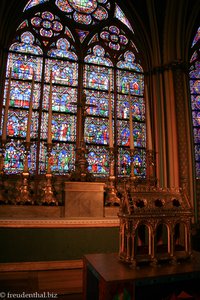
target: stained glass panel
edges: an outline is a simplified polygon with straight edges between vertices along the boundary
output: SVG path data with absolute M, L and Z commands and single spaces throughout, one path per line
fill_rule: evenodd
M 70 113 L 76 113 L 77 109 L 76 105 L 72 105 L 71 103 L 73 98 L 74 102 L 77 98 L 77 89 L 68 87 L 67 88 L 63 86 L 57 86 L 53 85 L 52 90 L 52 110 L 55 111 Z M 49 85 L 45 85 L 44 88 L 43 105 L 43 109 L 48 109 L 49 97 Z
M 34 6 L 44 3 L 50 1 L 48 0 L 30 0 L 26 5 L 23 11 L 27 10 Z
M 76 133 L 76 127 L 75 120 L 75 116 L 67 115 L 54 114 L 53 116 L 52 125 L 52 137 L 53 141 L 54 139 L 58 141 L 75 141 Z
M 145 108 L 144 99 L 142 98 L 133 97 L 131 96 L 132 109 L 132 113 L 133 121 L 144 121 L 145 119 Z M 129 118 L 129 95 L 119 94 L 119 98 L 117 108 L 117 117 L 122 119 L 126 119 Z
M 88 25 L 91 24 L 92 20 L 92 17 L 89 15 L 82 14 L 78 13 L 75 11 L 73 15 L 74 20 L 79 23 Z
M 193 41 L 192 46 L 193 47 L 200 39 L 200 27 L 199 27 Z
M 109 136 L 108 135 L 108 119 L 104 119 L 88 117 L 85 122 L 85 140 L 87 143 L 91 143 L 102 144 L 107 145 L 108 143 Z
M 195 145 L 195 157 L 196 161 L 199 161 L 200 163 L 200 147 L 197 145 Z M 199 130 L 200 130 L 200 129 L 199 128 Z
M 75 160 L 75 147 L 73 144 L 59 143 L 55 143 L 53 147 L 51 154 L 50 165 L 51 171 L 55 174 L 63 175 L 68 173 L 73 169 Z M 42 174 L 46 172 L 47 164 L 47 150 L 46 146 L 44 142 L 42 142 L 40 148 L 39 165 L 39 169 Z
M 200 126 L 200 111 L 198 112 L 199 111 L 194 111 L 192 112 L 193 120 L 193 126 Z
M 129 121 L 122 121 L 118 120 L 117 125 L 118 123 L 118 145 L 126 146 L 130 146 L 130 136 Z M 134 145 L 136 147 L 145 147 L 146 145 L 145 126 L 145 124 L 143 123 L 135 123 L 137 122 L 133 123 L 133 127 Z
M 33 70 L 34 72 L 36 81 L 40 81 L 41 80 L 42 70 L 42 58 L 33 56 L 29 56 L 15 53 L 9 53 L 7 68 L 7 76 L 9 76 L 9 71 L 11 68 L 12 72 L 12 78 L 19 79 L 25 79 L 32 80 L 33 74 Z
M 113 50 L 119 51 L 120 49 L 122 50 L 126 48 L 124 46 L 128 44 L 128 38 L 120 31 L 118 27 L 114 26 L 110 26 L 103 29 L 103 30 L 100 34 L 100 38 L 104 41 L 105 45 L 110 47 Z
M 90 115 L 97 116 L 108 117 L 108 93 L 104 92 L 97 91 L 93 91 L 85 90 L 85 91 L 87 98 L 87 104 L 89 104 L 93 105 L 93 106 L 87 109 L 87 114 Z M 113 108 L 114 106 L 114 101 L 112 106 Z M 95 106 L 97 107 L 92 107 Z
M 97 89 L 104 90 L 108 90 L 108 82 L 110 78 L 110 70 L 104 67 L 89 65 L 85 65 L 84 80 L 84 87 L 92 88 Z
M 199 178 L 200 178 L 200 162 L 196 162 L 196 177 Z
M 68 59 L 77 61 L 77 55 L 73 52 L 69 50 L 70 48 L 70 44 L 67 40 L 62 38 L 63 39 L 59 39 L 56 44 L 57 48 L 55 49 L 56 48 L 51 49 L 48 53 L 49 56 L 53 57 L 57 57 L 68 58 Z
M 33 144 L 28 163 L 32 173 L 39 168 L 39 173 L 45 173 L 47 164 L 47 151 L 46 146 L 48 119 L 50 71 L 53 75 L 52 100 L 52 137 L 53 143 L 51 163 L 51 169 L 54 174 L 66 174 L 74 168 L 75 158 L 75 151 L 77 120 L 77 106 L 71 103 L 81 100 L 78 93 L 86 92 L 87 104 L 94 105 L 87 109 L 87 114 L 85 124 L 85 139 L 88 151 L 87 157 L 89 164 L 89 170 L 96 176 L 104 176 L 109 174 L 108 135 L 108 94 L 109 80 L 111 84 L 113 123 L 113 132 L 117 132 L 117 143 L 121 152 L 128 151 L 129 143 L 129 107 L 127 99 L 128 95 L 127 83 L 130 82 L 131 99 L 132 103 L 134 144 L 136 148 L 135 160 L 142 164 L 140 161 L 145 155 L 140 148 L 145 146 L 145 115 L 143 93 L 143 71 L 140 65 L 136 63 L 134 54 L 130 51 L 125 52 L 126 46 L 128 50 L 134 45 L 134 51 L 138 51 L 133 42 L 127 37 L 125 32 L 121 30 L 119 20 L 132 30 L 128 20 L 122 10 L 117 5 L 114 12 L 117 23 L 110 23 L 100 31 L 93 32 L 88 43 L 88 37 L 91 32 L 89 24 L 93 25 L 106 20 L 109 16 L 111 5 L 109 0 L 55 0 L 48 8 L 48 3 L 38 12 L 33 8 L 18 28 L 21 36 L 16 36 L 16 41 L 9 49 L 13 52 L 9 54 L 6 77 L 8 78 L 10 67 L 12 71 L 12 78 L 10 95 L 11 99 L 8 120 L 8 135 L 15 140 L 21 139 L 10 146 L 7 157 L 8 172 L 12 174 L 16 160 L 12 151 L 19 151 L 19 163 L 15 172 L 21 172 L 23 159 L 22 141 L 25 140 L 31 88 L 31 82 L 34 70 L 35 82 L 31 131 L 31 138 L 36 140 L 36 144 Z M 32 0 L 27 3 L 25 10 L 48 1 L 42 0 Z M 78 42 L 88 49 L 85 57 L 79 55 L 81 50 L 77 48 Z M 116 51 L 121 50 L 126 53 L 118 58 L 119 60 L 116 66 Z M 58 15 L 52 14 L 51 9 L 55 3 Z M 121 176 L 126 175 L 123 168 L 119 166 Z M 135 171 L 137 176 L 143 176 L 142 171 Z M 69 19 L 70 25 L 64 22 L 65 17 Z M 40 157 L 36 169 L 36 158 Z M 113 70 L 117 68 L 117 73 L 115 77 Z M 5 104 L 6 92 L 4 92 L 4 106 Z M 114 119 L 115 112 L 118 120 Z M 81 24 L 80 28 L 75 22 Z M 29 26 L 31 31 L 26 31 Z M 41 141 L 37 140 L 39 135 Z M 141 168 L 146 169 L 143 164 Z M 194 72 L 194 77 L 198 75 Z
M 127 51 L 124 55 L 124 59 L 122 60 L 121 58 L 120 60 L 117 64 L 117 67 L 123 69 L 135 70 L 135 71 L 139 72 L 143 72 L 143 70 L 141 66 L 142 65 L 137 64 L 135 61 L 135 56 L 132 51 Z
M 76 116 L 72 115 L 64 115 L 56 113 L 54 113 L 52 117 L 52 139 L 56 141 L 75 141 L 76 137 Z M 47 133 L 48 127 L 47 129 L 48 121 L 48 114 L 43 112 L 42 116 L 41 133 L 41 138 L 43 139 L 47 139 Z
M 117 74 L 117 82 L 118 92 L 123 93 L 127 93 L 127 95 L 129 91 L 128 88 L 130 83 L 130 93 L 133 95 L 138 95 L 143 96 L 144 90 L 144 78 L 143 74 L 138 74 L 126 71 L 119 71 L 118 69 Z
M 28 32 L 24 32 L 21 36 L 21 43 L 17 42 L 12 44 L 9 50 L 15 51 L 18 52 L 23 53 L 36 54 L 34 55 L 40 54 L 41 56 L 42 52 L 42 51 L 40 47 L 33 44 L 35 40 L 35 39 L 32 33 Z
M 130 175 L 131 165 L 130 153 L 128 149 L 120 148 L 119 147 L 118 162 L 118 175 L 124 177 L 124 176 L 128 176 Z M 142 149 L 135 149 L 134 154 L 134 175 L 137 176 L 141 177 L 145 177 L 146 173 L 146 151 Z
M 200 77 L 200 61 L 197 61 L 196 63 L 195 61 L 194 68 L 189 74 L 191 79 L 199 79 Z
M 191 62 L 189 74 L 190 79 L 189 83 L 190 85 L 191 101 L 192 115 L 193 127 L 194 147 L 194 151 L 196 167 L 196 178 L 200 178 L 200 60 L 199 51 L 200 31 L 200 27 L 199 27 L 193 41 L 191 48 L 193 48 L 194 46 L 193 52 L 190 59 L 190 64 Z
M 11 81 L 10 96 L 10 106 L 13 107 L 26 108 L 28 109 L 31 96 L 32 83 L 28 82 L 20 81 Z M 39 106 L 40 94 L 40 90 L 41 88 L 39 84 L 35 84 L 34 86 L 33 103 L 33 108 L 38 110 Z M 4 93 L 4 106 L 7 93 L 7 89 L 8 81 L 6 81 L 6 83 Z
M 73 170 L 74 165 L 75 161 L 75 149 L 74 145 L 70 144 L 65 144 L 58 143 L 53 147 L 52 151 L 51 168 L 51 169 L 54 174 L 58 174 L 63 175 L 68 173 Z
M 18 140 L 19 141 L 10 140 L 12 141 L 6 144 L 4 162 L 4 169 L 5 173 L 10 174 L 17 174 L 22 172 L 24 167 L 24 152 L 25 148 L 23 144 Z M 30 152 L 28 156 L 28 167 L 31 173 L 35 172 L 36 166 L 36 145 L 32 143 L 30 150 Z
M 118 158 L 118 175 L 121 176 L 129 176 L 130 174 L 130 169 L 131 169 L 130 165 L 131 161 L 130 157 L 130 153 L 128 149 L 120 148 L 119 147 Z
M 197 93 L 200 94 L 200 80 L 190 80 L 190 89 L 191 93 L 195 93 L 193 94 Z
M 26 138 L 27 125 L 28 117 L 28 111 L 10 109 L 9 112 L 8 116 L 7 129 L 7 135 L 10 137 Z M 31 127 L 31 138 L 35 138 L 37 137 L 38 129 L 38 114 L 37 112 L 33 112 L 32 114 Z
M 93 14 L 94 18 L 100 21 L 103 20 L 107 19 L 108 18 L 108 14 L 106 9 L 101 6 L 102 7 L 97 8 L 96 10 Z
M 66 61 L 62 61 L 62 63 L 59 61 L 47 59 L 46 61 L 45 68 L 46 68 L 45 79 L 48 83 L 49 82 L 50 76 L 50 70 L 52 70 L 52 72 L 53 82 L 61 84 L 63 84 L 71 86 L 77 86 L 78 82 L 78 65 L 79 64 Z
M 197 109 L 200 110 L 200 95 L 195 96 L 197 95 L 192 95 L 191 97 L 192 105 L 192 109 L 195 110 Z
M 90 145 L 88 148 L 89 153 L 88 154 L 87 160 L 89 165 L 88 170 L 95 176 L 104 176 L 108 175 L 109 171 L 109 156 L 108 149 L 104 147 L 92 146 Z
M 88 63 L 100 65 L 109 66 L 113 66 L 113 64 L 109 58 L 105 58 L 105 52 L 104 48 L 103 48 L 99 46 L 94 46 L 93 50 L 93 54 L 87 55 L 84 60 L 87 64 Z
M 115 17 L 125 24 L 133 33 L 133 30 L 131 26 L 129 21 L 128 20 L 125 16 L 125 15 L 121 9 L 116 3 L 115 6 Z

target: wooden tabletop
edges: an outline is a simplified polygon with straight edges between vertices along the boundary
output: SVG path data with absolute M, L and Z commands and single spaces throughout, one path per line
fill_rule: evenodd
M 157 280 L 162 281 L 169 280 L 173 280 L 173 278 L 178 277 L 185 279 L 186 278 L 200 278 L 200 252 L 195 252 L 190 260 L 176 264 L 176 265 L 169 264 L 165 264 L 156 266 L 144 266 L 138 267 L 134 269 L 125 263 L 120 261 L 117 253 L 106 253 L 92 254 L 88 254 L 84 256 L 84 260 L 87 266 L 89 264 L 91 270 L 97 273 L 97 276 L 101 276 L 106 282 L 110 282 L 126 280 L 134 280 L 140 284 L 140 281 L 145 279 L 156 282 Z

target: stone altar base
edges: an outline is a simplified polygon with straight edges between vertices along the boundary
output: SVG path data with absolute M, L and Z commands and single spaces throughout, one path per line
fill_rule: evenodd
M 104 217 L 104 189 L 105 183 L 87 182 L 65 182 L 65 201 L 64 216 L 67 217 Z

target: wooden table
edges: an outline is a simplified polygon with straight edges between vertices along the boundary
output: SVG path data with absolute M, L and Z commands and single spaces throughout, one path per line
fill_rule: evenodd
M 118 254 L 112 253 L 89 254 L 84 256 L 83 260 L 84 264 L 83 273 L 83 288 L 84 300 L 113 300 L 117 299 L 130 300 L 144 300 L 148 299 L 159 300 L 164 299 L 173 294 L 177 295 L 184 291 L 193 296 L 191 299 L 200 299 L 200 252 L 194 253 L 194 254 L 192 259 L 175 265 L 165 264 L 158 266 L 140 266 L 140 268 L 133 269 L 118 260 Z

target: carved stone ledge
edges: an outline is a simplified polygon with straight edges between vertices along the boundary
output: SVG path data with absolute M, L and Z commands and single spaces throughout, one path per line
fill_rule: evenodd
M 56 220 L 56 219 L 52 220 L 48 220 L 48 219 L 44 220 L 40 219 L 41 220 L 33 219 L 22 220 L 12 219 L 1 219 L 0 222 L 0 227 L 5 228 L 5 227 L 16 228 L 78 228 L 107 227 L 118 227 L 119 225 L 119 220 L 116 216 L 116 218 L 112 218 L 92 219 L 94 218 L 87 219 L 83 218 L 73 219 Z

